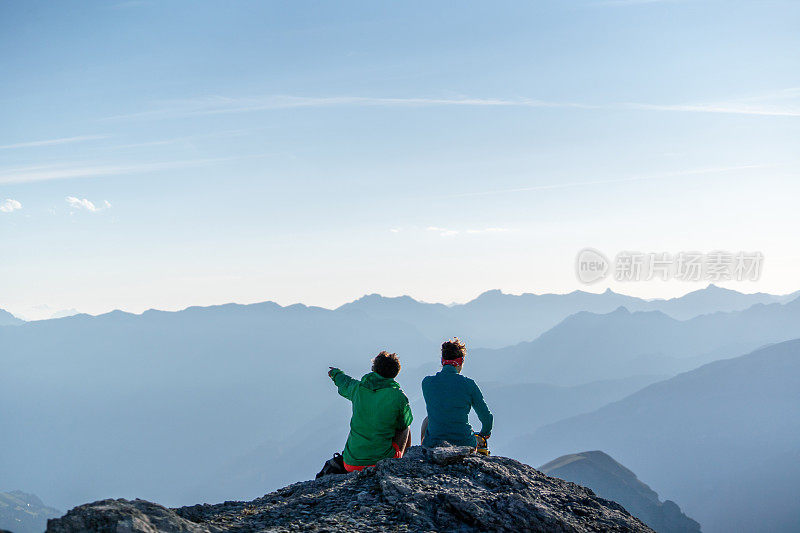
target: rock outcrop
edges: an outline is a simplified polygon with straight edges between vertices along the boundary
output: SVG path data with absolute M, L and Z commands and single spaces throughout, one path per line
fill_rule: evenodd
M 196 532 L 201 533 L 259 531 L 287 532 L 294 531 L 423 531 L 652 532 L 617 503 L 597 497 L 590 489 L 545 475 L 533 468 L 508 458 L 475 456 L 469 448 L 444 448 L 433 450 L 413 446 L 402 460 L 384 460 L 360 473 L 328 476 L 318 480 L 296 483 L 250 502 L 229 502 L 213 505 L 206 504 L 170 509 L 142 500 L 106 500 L 74 508 L 63 517 L 48 521 L 48 533 L 70 533 L 80 531 L 147 533 L 159 532 Z

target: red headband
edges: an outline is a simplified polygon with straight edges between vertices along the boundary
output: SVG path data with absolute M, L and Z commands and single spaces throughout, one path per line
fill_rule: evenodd
M 463 366 L 464 357 L 458 357 L 460 358 L 452 359 L 444 359 L 443 357 L 441 361 L 443 366 L 447 365 L 451 365 L 455 367 L 459 366 Z

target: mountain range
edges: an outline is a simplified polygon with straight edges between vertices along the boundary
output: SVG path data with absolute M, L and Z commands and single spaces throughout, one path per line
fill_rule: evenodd
M 364 312 L 377 319 L 404 322 L 416 328 L 429 339 L 449 338 L 460 333 L 475 347 L 498 348 L 533 339 L 571 315 L 581 311 L 603 314 L 622 306 L 631 311 L 659 311 L 678 320 L 685 320 L 699 315 L 722 311 L 740 311 L 757 304 L 784 303 L 800 297 L 800 291 L 784 295 L 757 293 L 746 294 L 712 285 L 675 298 L 649 300 L 616 293 L 609 289 L 602 293 L 592 293 L 578 290 L 563 294 L 541 294 L 525 293 L 518 295 L 506 294 L 497 289 L 487 291 L 467 303 L 448 305 L 418 301 L 408 296 L 392 297 L 370 294 L 340 306 L 336 310 Z M 17 325 L 24 322 L 0 308 L 0 325 Z M 55 319 L 79 314 L 74 309 L 51 312 L 48 318 Z
M 741 531 L 800 531 L 800 515 L 796 506 L 800 498 L 800 400 L 800 339 L 771 345 L 743 356 L 717 361 L 658 383 L 594 411 L 548 425 L 518 439 L 513 454 L 534 465 L 570 450 L 600 449 L 616 458 L 654 484 L 669 498 L 680 503 L 689 515 L 698 520 L 706 532 Z
M 0 326 L 0 357 L 4 370 L 0 375 L 0 480 L 36 493 L 60 509 L 103 497 L 141 497 L 171 505 L 236 498 L 249 499 L 318 471 L 321 461 L 342 448 L 348 429 L 349 404 L 338 396 L 325 372 L 336 365 L 357 378 L 369 371 L 370 358 L 383 349 L 399 352 L 403 367 L 398 379 L 411 400 L 415 418 L 413 433 L 416 443 L 425 410 L 418 387 L 422 377 L 438 370 L 439 343 L 454 334 L 468 340 L 468 354 L 464 372 L 480 384 L 497 421 L 490 445 L 496 453 L 539 463 L 575 450 L 602 449 L 633 468 L 703 524 L 717 515 L 696 512 L 689 499 L 696 497 L 613 448 L 578 441 L 539 450 L 541 427 L 616 404 L 711 360 L 735 357 L 761 346 L 800 336 L 800 302 L 787 296 L 744 295 L 712 286 L 679 299 L 655 302 L 692 318 L 678 319 L 661 310 L 634 310 L 653 303 L 614 293 L 512 296 L 492 291 L 461 307 L 426 304 L 409 299 L 366 298 L 334 310 L 296 305 L 283 307 L 273 303 L 189 308 L 178 312 L 150 311 L 137 315 L 117 311 L 98 316 L 85 315 Z M 498 349 L 480 348 L 480 338 L 490 345 L 505 335 L 525 341 Z M 541 334 L 540 329 L 569 308 L 576 311 Z M 728 309 L 751 299 L 767 300 L 741 310 Z M 557 302 L 549 315 L 542 310 L 550 297 Z M 602 312 L 579 307 L 604 302 Z M 650 431 L 646 418 L 640 431 Z
M 446 338 L 461 334 L 473 347 L 498 348 L 530 340 L 553 327 L 569 316 L 582 311 L 604 314 L 623 306 L 630 311 L 658 311 L 677 320 L 685 320 L 700 315 L 722 311 L 740 311 L 757 304 L 785 303 L 800 296 L 800 291 L 786 295 L 773 295 L 762 293 L 746 294 L 712 285 L 672 299 L 647 300 L 616 293 L 610 290 L 598 294 L 578 290 L 565 294 L 536 294 L 526 293 L 519 295 L 505 294 L 498 290 L 491 290 L 464 304 L 445 305 L 419 302 L 407 296 L 393 298 L 372 294 L 342 306 L 338 309 L 358 309 L 372 316 L 409 323 L 431 339 Z
M 766 344 L 800 337 L 800 297 L 785 304 L 757 304 L 743 311 L 710 313 L 685 320 L 678 320 L 658 311 L 632 313 L 623 306 L 608 314 L 578 312 L 532 341 L 496 350 L 472 350 L 470 357 L 471 369 L 485 380 L 504 379 L 508 374 L 507 367 L 513 367 L 516 381 L 570 385 L 642 375 L 672 375 L 720 358 L 741 355 Z

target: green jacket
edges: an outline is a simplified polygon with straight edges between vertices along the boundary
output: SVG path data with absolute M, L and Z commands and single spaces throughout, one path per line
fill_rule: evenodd
M 335 368 L 330 373 L 331 378 L 337 386 L 339 394 L 352 402 L 352 415 L 350 425 L 350 432 L 343 453 L 345 463 L 355 466 L 374 465 L 378 461 L 395 455 L 392 441 L 396 432 L 410 426 L 413 419 L 408 399 L 396 381 L 385 378 L 374 372 L 368 373 L 359 381 L 350 377 L 340 370 Z

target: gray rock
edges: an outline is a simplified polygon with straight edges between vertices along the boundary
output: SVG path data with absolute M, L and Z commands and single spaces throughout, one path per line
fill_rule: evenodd
M 48 520 L 47 531 L 59 533 L 85 531 L 109 533 L 154 533 L 163 532 L 168 533 L 181 532 L 210 533 L 210 529 L 180 517 L 175 512 L 160 505 L 138 499 L 133 501 L 108 499 L 74 508 L 61 518 Z
M 170 510 L 145 501 L 107 500 L 75 508 L 62 518 L 48 522 L 48 532 L 107 531 L 138 533 L 158 531 L 237 532 L 341 531 L 345 532 L 376 531 L 405 531 L 611 532 L 653 532 L 617 503 L 597 497 L 590 489 L 545 475 L 529 466 L 508 458 L 478 456 L 458 448 L 428 450 L 413 446 L 402 460 L 381 460 L 376 467 L 348 475 L 327 477 L 294 484 L 250 502 L 227 502 L 215 505 L 204 504 Z

